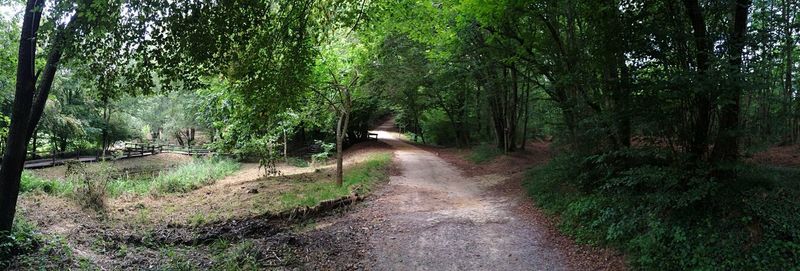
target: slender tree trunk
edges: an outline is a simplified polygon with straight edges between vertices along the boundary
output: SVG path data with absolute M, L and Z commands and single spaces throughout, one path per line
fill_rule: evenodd
M 341 112 L 337 124 L 336 136 L 337 154 L 336 183 L 339 187 L 343 185 L 343 149 L 344 137 L 346 133 L 346 128 L 348 124 L 349 120 L 349 112 Z
M 104 107 L 103 114 L 104 126 L 102 130 L 102 160 L 105 160 L 110 143 L 109 142 L 109 131 L 108 131 L 110 123 L 110 112 L 108 99 L 107 97 L 103 99 Z
M 288 147 L 287 132 L 285 128 L 283 130 L 283 141 L 284 148 L 283 152 L 284 160 L 287 161 L 288 161 Z
M 526 144 L 528 136 L 529 113 L 530 103 L 530 87 L 527 83 L 525 88 L 524 113 L 524 120 L 522 136 L 521 142 L 520 149 L 524 151 L 526 148 Z
M 38 158 L 37 155 L 37 133 L 35 129 L 32 138 L 32 159 L 36 159 Z

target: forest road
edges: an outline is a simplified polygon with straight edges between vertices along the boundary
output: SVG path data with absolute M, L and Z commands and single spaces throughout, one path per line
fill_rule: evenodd
M 432 153 L 402 141 L 398 133 L 392 132 L 394 125 L 391 120 L 374 131 L 380 139 L 395 147 L 395 162 L 401 172 L 400 176 L 392 176 L 384 190 L 362 210 L 369 216 L 374 227 L 369 238 L 365 266 L 370 270 L 566 270 L 565 257 L 553 246 L 548 243 L 543 229 L 539 229 L 514 212 L 514 206 L 521 204 L 520 200 L 494 193 L 489 188 L 502 182 L 508 177 L 500 176 L 465 177 L 459 169 Z

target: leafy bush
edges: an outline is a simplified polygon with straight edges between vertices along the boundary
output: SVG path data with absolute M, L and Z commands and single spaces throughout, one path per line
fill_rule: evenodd
M 490 162 L 498 156 L 502 154 L 502 151 L 491 145 L 486 144 L 482 144 L 472 148 L 471 153 L 466 158 L 474 163 L 479 164 Z
M 320 147 L 320 152 L 316 153 L 312 155 L 312 163 L 316 164 L 320 162 L 322 162 L 326 160 L 334 154 L 336 153 L 336 144 L 334 143 L 327 143 L 320 140 L 315 140 L 315 145 L 319 145 Z
M 427 142 L 443 146 L 455 146 L 457 141 L 455 132 L 445 113 L 441 110 L 436 109 L 434 110 L 429 110 L 424 112 L 421 125 Z
M 611 245 L 627 253 L 632 266 L 639 269 L 670 270 L 700 269 L 708 270 L 786 270 L 800 265 L 800 203 L 800 170 L 768 168 L 743 165 L 738 168 L 739 177 L 734 180 L 718 180 L 705 166 L 690 163 L 687 159 L 672 159 L 656 150 L 625 150 L 586 157 L 566 156 L 558 157 L 549 164 L 532 170 L 527 177 L 526 186 L 538 205 L 550 213 L 560 215 L 560 230 L 585 243 Z

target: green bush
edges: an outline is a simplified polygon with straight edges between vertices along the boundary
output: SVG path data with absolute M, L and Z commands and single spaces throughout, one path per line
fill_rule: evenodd
M 558 157 L 548 164 L 530 171 L 526 179 L 527 189 L 538 205 L 549 213 L 560 215 L 560 229 L 581 242 L 614 246 L 627 254 L 631 267 L 648 270 L 788 270 L 800 266 L 800 185 L 800 170 L 769 168 L 744 165 L 737 168 L 738 179 L 717 180 L 710 170 L 702 165 L 689 163 L 687 159 L 672 159 L 656 150 L 624 150 L 617 152 L 585 157 L 567 156 Z
M 502 151 L 491 145 L 487 144 L 483 144 L 473 147 L 470 153 L 466 158 L 474 163 L 479 164 L 486 163 L 491 161 L 502 154 Z

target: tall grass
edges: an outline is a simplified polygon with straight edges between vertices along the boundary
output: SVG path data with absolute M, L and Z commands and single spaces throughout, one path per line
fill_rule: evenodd
M 165 171 L 154 177 L 135 177 L 131 178 L 123 177 L 106 181 L 105 189 L 109 197 L 117 197 L 124 194 L 135 194 L 142 195 L 150 193 L 156 194 L 167 193 L 184 193 L 212 183 L 219 179 L 229 175 L 239 169 L 239 163 L 228 159 L 202 159 L 198 158 L 189 163 L 170 170 Z M 32 193 L 37 192 L 57 196 L 75 196 L 75 192 L 79 190 L 83 180 L 50 180 L 39 177 L 28 171 L 24 171 L 21 180 L 21 193 Z M 93 174 L 91 171 L 86 174 Z
M 74 191 L 75 187 L 74 183 L 69 181 L 51 180 L 39 177 L 33 174 L 29 171 L 23 171 L 21 178 L 20 188 L 20 192 L 23 193 L 39 192 L 52 195 L 64 196 L 71 195 Z
M 373 155 L 364 162 L 356 165 L 345 171 L 343 178 L 343 186 L 338 186 L 332 181 L 321 181 L 304 184 L 294 189 L 284 193 L 280 197 L 282 209 L 289 209 L 306 206 L 308 207 L 316 205 L 323 201 L 347 196 L 354 192 L 361 194 L 368 192 L 375 183 L 386 179 L 387 175 L 386 170 L 391 161 L 391 154 L 387 153 Z
M 225 159 L 194 159 L 191 163 L 183 165 L 173 170 L 158 176 L 153 180 L 152 185 L 151 192 L 162 193 L 184 193 L 212 183 L 219 179 L 229 175 L 239 169 L 239 164 L 231 160 Z

